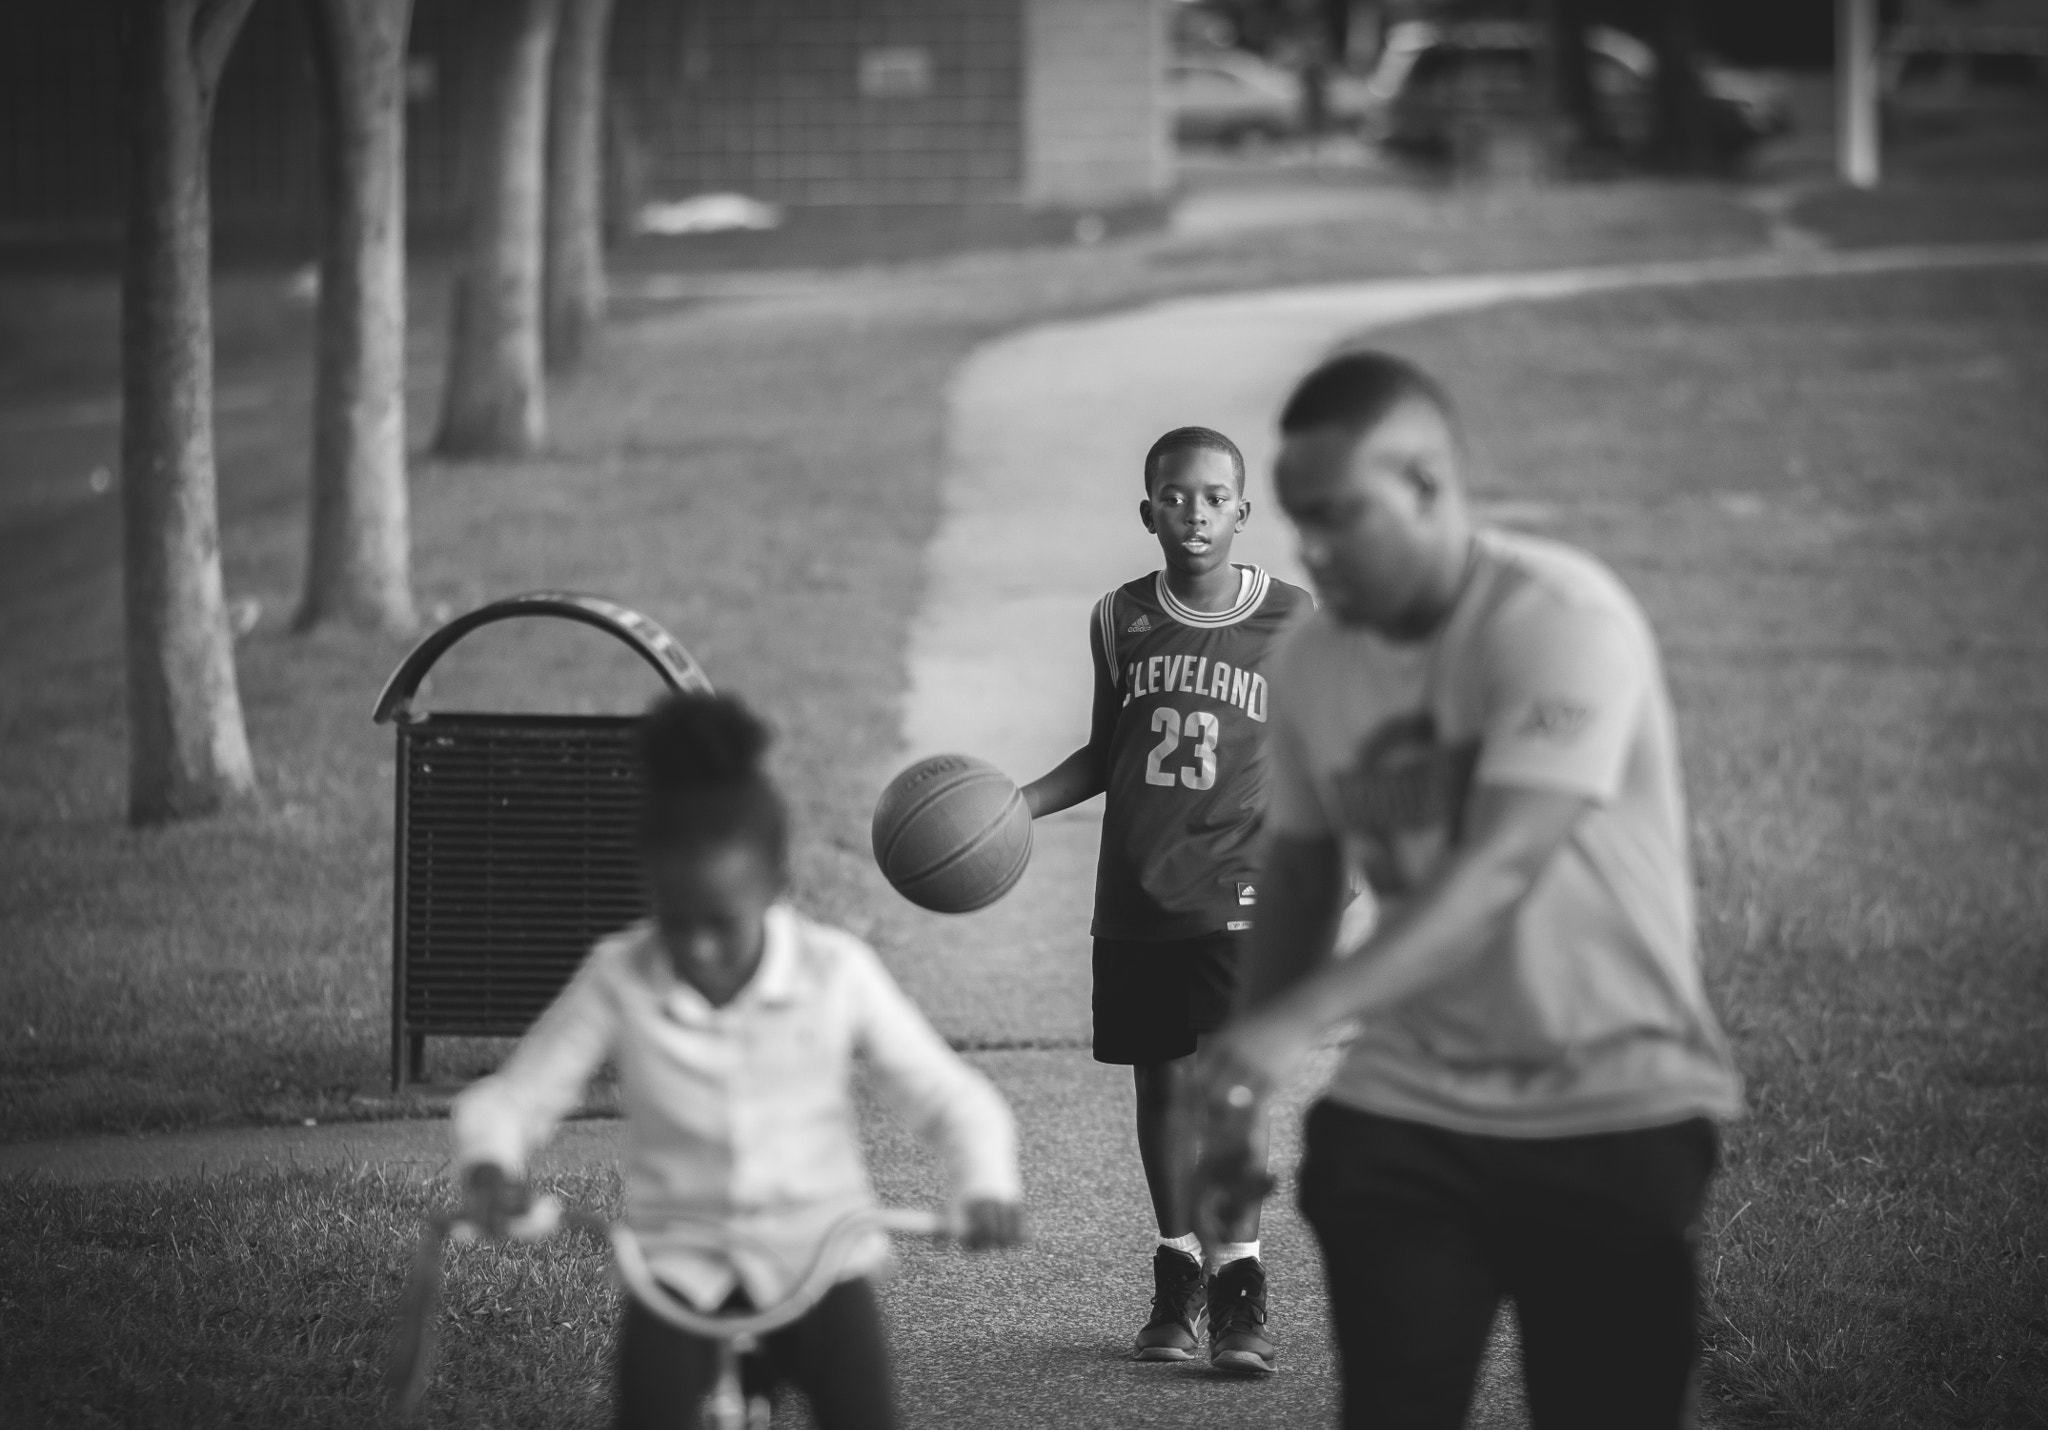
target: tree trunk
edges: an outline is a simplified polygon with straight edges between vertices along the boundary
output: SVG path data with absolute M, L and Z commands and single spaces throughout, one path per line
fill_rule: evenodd
M 128 0 L 123 34 L 129 133 L 128 215 L 122 291 L 122 487 L 124 602 L 130 741 L 129 816 L 137 825 L 202 815 L 254 794 L 255 780 L 239 699 L 220 563 L 214 446 L 208 152 L 214 93 L 225 58 L 252 0 Z
M 1330 128 L 1330 54 L 1327 25 L 1322 0 L 1295 0 L 1289 16 L 1290 26 L 1299 47 L 1300 120 L 1304 131 L 1311 136 L 1321 136 Z
M 1701 78 L 1697 0 L 1661 0 L 1655 5 L 1650 39 L 1657 58 L 1651 156 L 1660 166 L 1680 172 L 1703 172 L 1715 167 Z
M 410 588 L 404 392 L 405 368 L 404 69 L 412 0 L 312 0 L 309 10 L 316 86 L 321 108 L 323 201 L 309 554 L 305 588 L 295 624 L 301 630 L 335 619 L 366 629 L 406 631 L 416 624 Z
M 1613 153 L 1619 145 L 1593 80 L 1587 32 L 1592 21 L 1587 0 L 1547 0 L 1549 86 L 1554 117 L 1560 130 L 1557 139 L 1566 168 L 1593 156 Z
M 470 210 L 467 249 L 455 296 L 447 387 L 437 448 L 449 456 L 521 455 L 537 450 L 545 438 L 541 319 L 542 216 L 545 176 L 547 89 L 559 0 L 484 0 L 467 8 L 471 103 L 464 139 Z
M 597 336 L 605 314 L 606 282 L 604 259 L 604 135 L 606 115 L 606 66 L 613 0 L 565 0 L 554 58 L 550 99 L 545 291 L 546 297 L 545 352 L 550 369 L 575 367 Z

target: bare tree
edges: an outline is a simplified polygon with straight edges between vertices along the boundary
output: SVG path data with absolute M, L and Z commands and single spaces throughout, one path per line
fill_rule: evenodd
M 470 210 L 467 249 L 455 296 L 447 384 L 437 448 L 450 456 L 519 455 L 537 450 L 546 436 L 542 361 L 542 215 L 545 185 L 547 91 L 560 0 L 488 0 L 467 8 L 470 104 L 464 139 Z
M 1620 145 L 1594 82 L 1588 32 L 1593 22 L 1593 7 L 1589 0 L 1544 0 L 1539 9 L 1547 29 L 1545 55 L 1550 116 L 1557 127 L 1551 139 L 1558 152 L 1554 155 L 1568 166 L 1616 158 Z
M 413 0 L 313 0 L 308 9 L 320 116 L 323 199 L 312 484 L 306 583 L 295 624 L 301 630 L 335 619 L 368 629 L 406 631 L 416 623 L 410 587 L 404 384 L 405 371 L 404 64 Z
M 213 423 L 213 346 L 210 307 L 210 208 L 208 151 L 214 99 L 225 60 L 253 0 L 127 0 L 123 38 L 129 148 L 127 227 L 122 286 L 122 486 L 124 602 L 130 742 L 129 815 L 138 825 L 206 814 L 254 794 L 255 778 L 239 700 L 220 561 Z
M 545 285 L 545 354 L 549 368 L 575 367 L 599 332 L 607 302 L 604 251 L 604 137 L 606 117 L 606 62 L 614 0 L 565 0 L 554 58 L 550 100 Z
M 1661 166 L 1679 172 L 1699 172 L 1715 168 L 1714 148 L 1709 130 L 1702 79 L 1699 37 L 1701 10 L 1696 0 L 1658 0 L 1648 7 L 1649 37 L 1657 57 L 1650 159 Z

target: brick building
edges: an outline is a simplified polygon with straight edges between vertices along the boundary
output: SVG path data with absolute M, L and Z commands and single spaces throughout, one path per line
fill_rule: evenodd
M 1173 174 L 1164 94 L 1167 0 L 617 0 L 611 57 L 614 140 L 621 168 L 652 198 L 731 189 L 789 205 L 1013 204 L 1089 208 L 1146 202 L 1165 194 Z M 0 6 L 0 237 L 110 237 L 119 227 L 122 151 L 114 6 L 89 3 Z M 293 0 L 258 0 L 231 57 L 217 107 L 214 166 L 216 218 L 226 231 L 308 232 L 317 200 L 312 103 L 301 6 Z M 417 0 L 410 56 L 409 196 L 416 224 L 446 227 L 463 206 L 458 154 L 465 7 L 492 0 Z

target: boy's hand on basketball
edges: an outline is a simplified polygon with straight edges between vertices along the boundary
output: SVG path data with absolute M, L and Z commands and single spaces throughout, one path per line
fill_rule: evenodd
M 981 1198 L 967 1202 L 962 1209 L 963 1224 L 960 1239 L 962 1245 L 968 1250 L 984 1250 L 1017 1247 L 1027 1239 L 1022 1206 L 1018 1203 L 988 1198 Z
M 474 1225 L 486 1238 L 496 1240 L 508 1237 L 511 1225 L 531 1209 L 533 1199 L 530 1187 L 522 1180 L 513 1178 L 499 1164 L 486 1162 L 471 1167 L 466 1175 L 461 1219 Z

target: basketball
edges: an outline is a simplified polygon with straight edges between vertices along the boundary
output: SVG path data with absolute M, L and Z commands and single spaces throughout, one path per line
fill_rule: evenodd
M 1032 821 L 1020 790 L 1005 774 L 987 762 L 963 755 L 939 755 L 920 761 L 898 774 L 883 791 L 872 818 L 872 842 L 877 863 L 891 884 L 910 901 L 937 913 L 966 913 L 986 907 L 1007 893 L 1022 876 L 1032 850 Z

